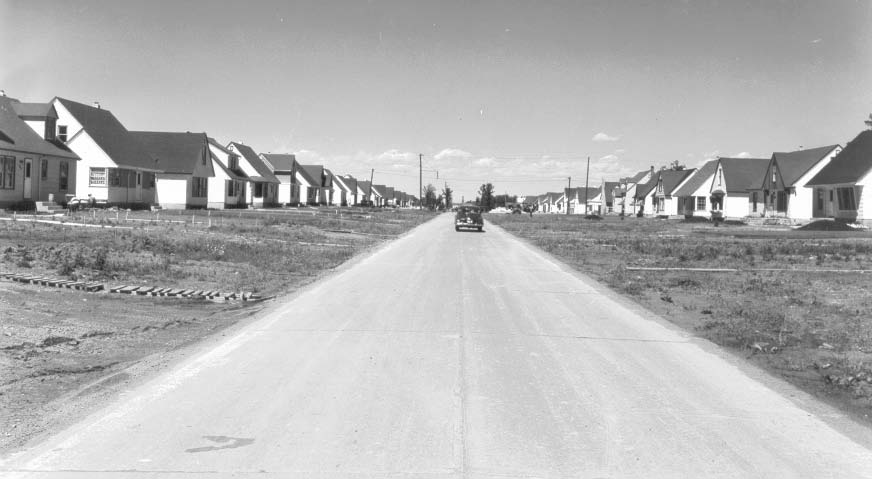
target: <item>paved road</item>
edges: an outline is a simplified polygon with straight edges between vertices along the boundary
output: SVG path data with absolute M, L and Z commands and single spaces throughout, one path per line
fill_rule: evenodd
M 711 347 L 665 325 L 663 321 L 605 293 L 593 282 L 571 272 L 493 226 L 485 233 L 455 233 L 444 215 L 291 300 L 212 349 L 195 355 L 169 372 L 125 394 L 118 401 L 49 441 L 0 465 L 3 478 L 204 477 L 412 477 L 416 478 L 635 477 L 872 477 L 872 452 L 843 434 L 837 418 L 820 419 L 818 408 L 804 409 L 746 373 Z

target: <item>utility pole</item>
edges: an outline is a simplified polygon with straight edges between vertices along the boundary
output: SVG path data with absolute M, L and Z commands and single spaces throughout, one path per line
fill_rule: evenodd
M 423 195 L 422 172 L 422 160 L 423 154 L 419 154 L 419 194 L 422 200 L 419 204 L 419 209 L 423 210 Z
M 589 176 L 589 170 L 590 158 L 588 155 L 587 159 L 587 163 L 586 178 L 584 194 L 585 200 L 585 215 L 587 214 L 588 200 L 588 190 L 589 182 L 588 184 Z
M 569 201 L 569 196 L 571 193 L 571 175 L 568 179 L 567 195 L 565 195 L 566 209 L 566 214 L 569 215 L 570 213 L 569 205 L 570 199 Z
M 372 199 L 373 177 L 374 179 L 374 169 L 375 168 L 371 169 L 371 177 L 369 185 L 368 197 L 366 201 L 370 203 L 370 206 L 374 206 Z

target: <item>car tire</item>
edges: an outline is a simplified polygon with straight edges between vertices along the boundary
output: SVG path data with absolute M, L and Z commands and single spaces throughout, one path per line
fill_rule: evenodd
M 460 228 L 456 226 L 455 227 L 455 231 L 458 232 L 460 231 Z
M 480 226 L 477 228 L 478 232 L 482 232 L 483 231 L 483 227 Z

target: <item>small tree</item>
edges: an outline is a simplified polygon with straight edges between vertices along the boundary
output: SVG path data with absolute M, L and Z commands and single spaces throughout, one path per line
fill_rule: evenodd
M 425 188 L 424 199 L 423 205 L 427 208 L 432 210 L 436 208 L 438 203 L 436 188 L 432 184 L 428 184 Z
M 447 186 L 443 189 L 442 194 L 445 204 L 445 208 L 448 209 L 452 208 L 453 204 L 453 190 Z
M 494 186 L 490 183 L 482 184 L 479 190 L 479 205 L 483 210 L 488 211 L 494 208 L 495 204 L 495 199 L 493 194 L 494 190 Z

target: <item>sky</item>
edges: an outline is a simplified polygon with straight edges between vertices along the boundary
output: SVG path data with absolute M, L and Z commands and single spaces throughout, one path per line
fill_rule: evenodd
M 772 152 L 846 143 L 863 130 L 872 108 L 872 2 L 865 0 L 791 1 L 512 1 L 258 1 L 254 2 L 81 0 L 74 1 L 0 0 L 0 87 L 10 96 L 27 102 L 50 101 L 55 95 L 89 104 L 97 100 L 131 130 L 204 131 L 221 142 L 240 141 L 260 152 L 295 153 L 303 164 L 323 164 L 334 172 L 368 179 L 374 168 L 374 181 L 418 194 L 418 154 L 422 154 L 424 184 L 453 188 L 456 199 L 473 199 L 482 183 L 493 182 L 496 192 L 521 195 L 560 191 L 566 186 L 596 185 L 676 161 L 693 168 L 717 156 L 771 157 Z

